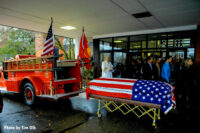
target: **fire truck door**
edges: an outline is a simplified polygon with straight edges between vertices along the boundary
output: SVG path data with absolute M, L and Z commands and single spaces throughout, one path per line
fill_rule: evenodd
M 7 80 L 7 91 L 15 92 L 19 92 L 19 90 L 17 86 L 17 81 L 15 80 Z

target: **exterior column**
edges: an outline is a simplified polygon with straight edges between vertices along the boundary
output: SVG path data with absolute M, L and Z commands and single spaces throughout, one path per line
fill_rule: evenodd
M 99 65 L 100 60 L 99 45 L 99 39 L 94 39 L 93 42 L 93 55 L 94 69 L 94 73 L 93 78 L 101 77 L 99 76 L 101 75 L 100 71 L 101 67 L 100 69 L 101 65 L 100 63 Z
M 43 46 L 46 39 L 46 34 L 42 33 L 35 33 L 35 53 L 36 57 L 40 57 L 43 51 Z
M 75 58 L 76 60 L 79 53 L 79 49 L 80 45 L 79 47 L 80 41 L 80 37 L 76 37 L 78 38 L 74 38 L 75 50 Z
M 197 40 L 196 38 L 197 41 L 195 49 L 195 61 L 198 67 L 199 66 L 200 68 L 200 25 L 198 25 L 197 28 Z

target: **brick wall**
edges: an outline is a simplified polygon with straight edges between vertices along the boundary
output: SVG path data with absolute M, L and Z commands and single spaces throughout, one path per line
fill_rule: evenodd
M 43 46 L 46 39 L 46 34 L 42 33 L 35 33 L 35 49 L 36 57 L 42 56 L 41 55 L 43 51 Z

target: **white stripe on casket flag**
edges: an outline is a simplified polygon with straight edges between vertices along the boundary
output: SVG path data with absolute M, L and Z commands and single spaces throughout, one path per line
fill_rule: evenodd
M 119 93 L 123 93 L 132 95 L 132 90 L 128 89 L 121 89 L 113 88 L 109 88 L 105 87 L 107 88 L 103 87 L 91 86 L 90 85 L 90 89 L 93 90 L 106 92 Z

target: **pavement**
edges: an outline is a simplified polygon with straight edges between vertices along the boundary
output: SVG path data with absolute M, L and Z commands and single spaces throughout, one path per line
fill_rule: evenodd
M 200 128 L 195 124 L 199 123 L 188 117 L 179 115 L 179 114 L 176 110 L 169 112 L 166 116 L 162 113 L 160 121 L 157 121 L 158 126 L 156 130 L 152 126 L 152 120 L 148 117 L 143 117 L 139 119 L 132 114 L 129 114 L 125 116 L 119 112 L 109 113 L 105 110 L 102 111 L 103 116 L 99 119 L 96 114 L 97 110 L 97 100 L 94 99 L 86 100 L 85 93 L 82 93 L 81 95 L 71 98 L 67 100 L 51 101 L 44 99 L 39 99 L 34 106 L 30 107 L 24 104 L 23 101 L 19 95 L 3 95 L 4 105 L 3 111 L 0 115 L 0 132 L 5 133 L 128 133 L 150 133 L 154 132 L 167 133 L 179 133 L 198 132 L 195 127 Z

